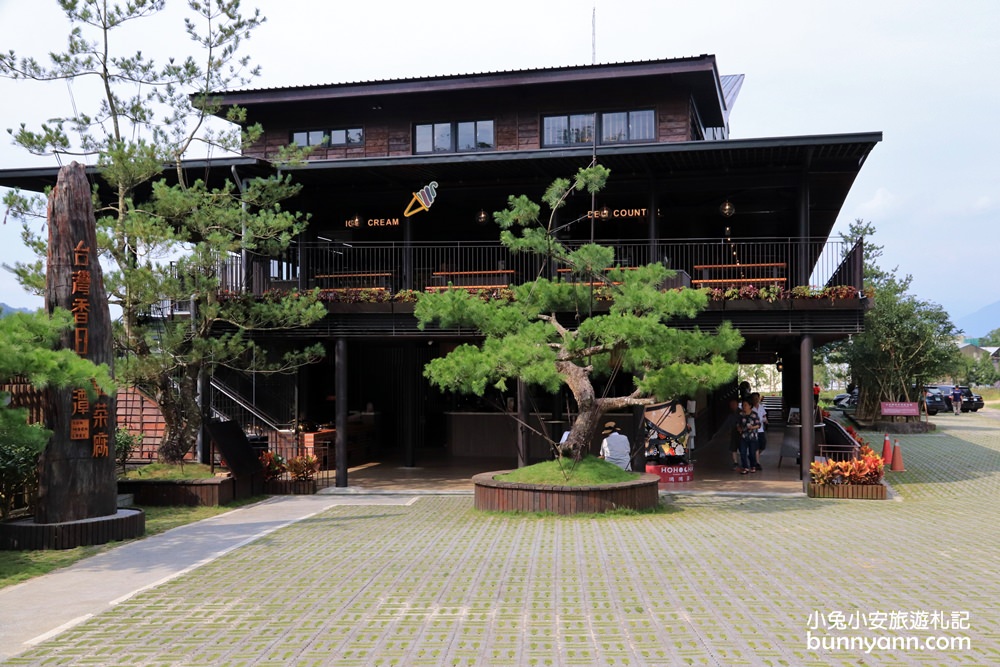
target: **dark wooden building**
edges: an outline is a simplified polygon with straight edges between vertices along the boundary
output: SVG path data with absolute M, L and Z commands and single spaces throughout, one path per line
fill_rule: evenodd
M 496 395 L 485 401 L 437 393 L 421 376 L 425 362 L 473 336 L 465 331 L 417 329 L 410 302 L 389 299 L 400 291 L 444 289 L 448 284 L 492 291 L 537 276 L 540 267 L 501 248 L 491 212 L 505 208 L 508 195 L 525 194 L 537 201 L 549 183 L 597 160 L 612 171 L 607 188 L 595 198 L 576 195 L 560 213 L 560 237 L 569 245 L 594 241 L 615 247 L 615 260 L 624 266 L 661 262 L 678 271 L 677 284 L 698 287 L 862 285 L 861 252 L 828 238 L 844 201 L 880 133 L 729 139 L 729 116 L 743 81 L 742 76 L 720 76 L 714 56 L 421 78 L 221 92 L 223 107 L 238 105 L 266 129 L 263 138 L 240 158 L 189 163 L 196 173 L 238 179 L 264 173 L 291 173 L 304 189 L 289 206 L 312 214 L 309 228 L 281 258 L 231 257 L 228 288 L 250 290 L 322 288 L 330 301 L 328 317 L 313 327 L 283 334 L 282 345 L 324 340 L 329 360 L 282 381 L 240 377 L 216 377 L 216 410 L 248 423 L 336 425 L 348 435 L 356 458 L 398 455 L 412 465 L 427 450 L 459 456 L 501 453 L 478 433 L 513 438 L 514 425 L 492 407 L 515 397 Z M 782 363 L 786 407 L 811 403 L 813 347 L 861 331 L 865 305 L 862 297 L 834 307 L 819 299 L 750 309 L 736 302 L 717 302 L 688 326 L 710 327 L 730 319 L 746 338 L 741 363 Z M 43 169 L 3 172 L 0 183 L 41 189 Z M 292 143 L 315 147 L 304 165 L 278 166 L 279 149 Z M 561 418 L 558 397 L 530 396 L 531 404 L 552 422 Z M 544 447 L 534 443 L 528 458 L 544 456 Z M 811 451 L 808 423 L 804 444 Z

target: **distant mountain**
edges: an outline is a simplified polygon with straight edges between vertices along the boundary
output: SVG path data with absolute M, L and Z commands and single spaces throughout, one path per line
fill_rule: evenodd
M 24 313 L 34 312 L 29 309 L 23 308 L 17 308 L 9 306 L 4 303 L 0 303 L 0 317 L 3 317 L 11 313 L 18 312 L 26 312 Z
M 975 338 L 982 337 L 995 329 L 1000 328 L 1000 300 L 970 314 L 954 320 L 955 326 L 963 331 L 966 338 Z

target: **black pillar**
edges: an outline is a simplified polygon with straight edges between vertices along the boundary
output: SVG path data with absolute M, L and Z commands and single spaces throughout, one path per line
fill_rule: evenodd
M 336 402 L 335 424 L 336 428 L 335 443 L 336 478 L 335 483 L 336 487 L 348 487 L 347 458 L 347 433 L 348 403 L 347 344 L 346 339 L 341 337 L 336 340 L 335 351 L 335 380 Z
M 517 399 L 518 430 L 517 433 L 517 467 L 520 468 L 527 466 L 527 459 L 529 432 L 526 425 L 529 418 L 527 388 L 524 382 L 518 379 L 516 387 Z
M 810 478 L 809 469 L 814 456 L 815 432 L 815 420 L 816 410 L 814 405 L 813 382 L 813 340 L 811 334 L 806 334 L 801 337 L 799 358 L 800 370 L 801 439 L 801 463 L 803 486 L 803 490 L 807 491 Z

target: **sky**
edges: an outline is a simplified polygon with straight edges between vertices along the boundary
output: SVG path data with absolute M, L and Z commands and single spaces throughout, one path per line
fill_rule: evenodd
M 1000 63 L 1000 41 L 994 36 L 1000 21 L 1000 1 L 964 0 L 949 3 L 927 0 L 687 0 L 507 0 L 489 3 L 466 0 L 369 0 L 362 2 L 319 0 L 243 0 L 246 8 L 258 7 L 268 20 L 245 45 L 245 51 L 263 71 L 252 87 L 301 85 L 580 65 L 658 59 L 714 54 L 721 74 L 745 74 L 745 82 L 730 117 L 731 139 L 882 131 L 885 138 L 870 154 L 839 216 L 834 236 L 860 217 L 876 226 L 875 243 L 884 246 L 880 266 L 913 276 L 912 294 L 943 306 L 954 321 L 1000 299 L 996 270 L 996 226 L 1000 216 L 1000 134 L 995 117 L 1000 105 L 1000 88 L 992 79 Z M 84 102 L 83 84 L 14 82 L 0 78 L 0 168 L 56 165 L 55 158 L 34 158 L 10 143 L 6 130 L 26 123 L 31 128 Z M 40 58 L 66 45 L 66 22 L 54 0 L 0 0 L 0 49 Z M 131 36 L 135 47 L 157 58 L 193 54 L 181 25 L 185 1 L 167 0 L 168 10 Z M 9 220 L 0 226 L 0 263 L 29 258 L 19 238 L 20 226 Z M 9 273 L 0 269 L 0 301 L 16 307 L 39 308 L 41 299 L 25 294 Z

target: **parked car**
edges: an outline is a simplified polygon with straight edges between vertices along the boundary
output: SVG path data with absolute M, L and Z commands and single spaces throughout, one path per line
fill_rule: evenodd
M 945 399 L 941 391 L 935 388 L 925 388 L 925 403 L 927 414 L 932 416 L 940 412 L 944 412 L 949 409 L 946 404 Z
M 984 407 L 982 396 L 975 394 L 967 387 L 963 386 L 959 386 L 963 396 L 961 410 L 963 412 L 975 412 Z M 926 389 L 937 389 L 942 395 L 946 404 L 945 411 L 949 412 L 953 411 L 952 393 L 955 385 L 947 384 L 941 384 L 937 385 L 928 385 Z
M 835 408 L 842 409 L 851 409 L 857 406 L 858 391 L 855 387 L 851 392 L 838 394 L 834 397 L 833 402 Z
M 963 402 L 962 411 L 968 411 L 975 412 L 984 407 L 984 401 L 981 395 L 973 393 L 969 387 L 961 386 L 960 388 L 963 394 Z

